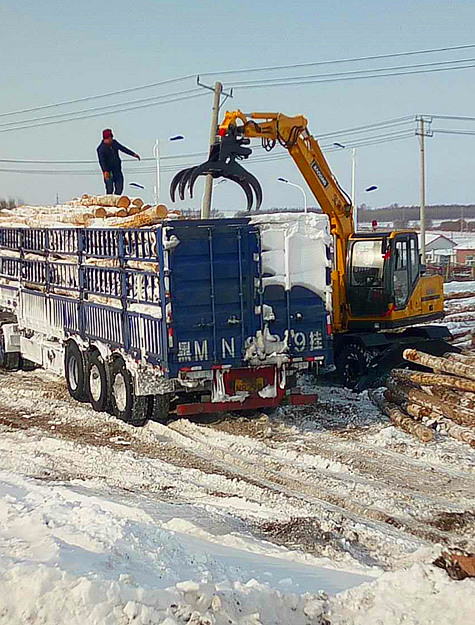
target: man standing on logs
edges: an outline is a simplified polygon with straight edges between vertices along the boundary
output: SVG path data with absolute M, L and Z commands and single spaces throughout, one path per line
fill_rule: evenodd
M 102 170 L 107 194 L 112 194 L 121 195 L 123 190 L 124 183 L 124 179 L 121 166 L 121 160 L 119 156 L 119 150 L 129 155 L 140 160 L 140 156 L 121 144 L 113 138 L 112 130 L 106 128 L 102 133 L 103 139 L 97 149 L 98 159 Z

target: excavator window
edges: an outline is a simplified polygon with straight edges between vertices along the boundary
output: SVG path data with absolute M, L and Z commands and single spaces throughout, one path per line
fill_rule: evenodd
M 397 239 L 395 243 L 394 268 L 393 279 L 393 289 L 396 308 L 404 308 L 409 297 L 410 276 L 409 267 L 408 240 L 405 238 L 401 239 Z
M 382 240 L 362 240 L 360 241 L 355 241 L 352 247 L 351 278 L 351 286 L 364 286 L 383 287 L 383 277 L 384 255 L 382 249 Z
M 386 238 L 381 237 L 373 239 L 366 238 L 351 240 L 348 257 L 348 271 L 349 281 L 347 289 L 349 303 L 352 314 L 356 316 L 381 315 L 386 312 L 388 304 L 385 286 L 385 270 Z

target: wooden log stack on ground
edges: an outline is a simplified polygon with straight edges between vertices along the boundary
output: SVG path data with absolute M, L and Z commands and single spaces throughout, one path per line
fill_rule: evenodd
M 443 357 L 437 357 L 412 349 L 406 349 L 403 356 L 408 361 L 432 370 L 432 372 L 413 371 L 406 369 L 393 369 L 387 381 L 385 392 L 372 392 L 370 396 L 372 400 L 391 420 L 395 426 L 425 442 L 434 440 L 436 432 L 454 438 L 475 448 L 475 355 L 447 354 Z

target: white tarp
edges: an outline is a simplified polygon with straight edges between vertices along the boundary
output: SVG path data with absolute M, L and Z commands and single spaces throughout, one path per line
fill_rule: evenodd
M 263 286 L 279 285 L 288 290 L 295 286 L 301 286 L 307 288 L 321 297 L 325 301 L 328 311 L 331 307 L 331 285 L 327 283 L 327 269 L 332 265 L 327 252 L 331 243 L 328 219 L 325 215 L 310 213 L 276 213 L 276 214 L 253 216 L 250 223 L 258 226 L 261 232 L 263 273 L 271 275 L 263 279 Z

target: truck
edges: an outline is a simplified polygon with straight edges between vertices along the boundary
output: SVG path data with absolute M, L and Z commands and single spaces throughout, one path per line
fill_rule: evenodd
M 171 413 L 181 416 L 224 411 L 252 411 L 275 407 L 285 402 L 296 404 L 315 402 L 315 396 L 299 392 L 295 384 L 296 373 L 307 370 L 320 373 L 333 369 L 333 339 L 331 327 L 331 279 L 330 236 L 327 217 L 314 213 L 281 214 L 205 220 L 169 219 L 155 227 L 135 229 L 99 228 L 0 228 L 0 365 L 11 370 L 26 366 L 38 366 L 64 377 L 70 394 L 77 401 L 88 401 L 96 411 L 107 411 L 126 422 L 140 427 L 148 418 L 165 422 Z

